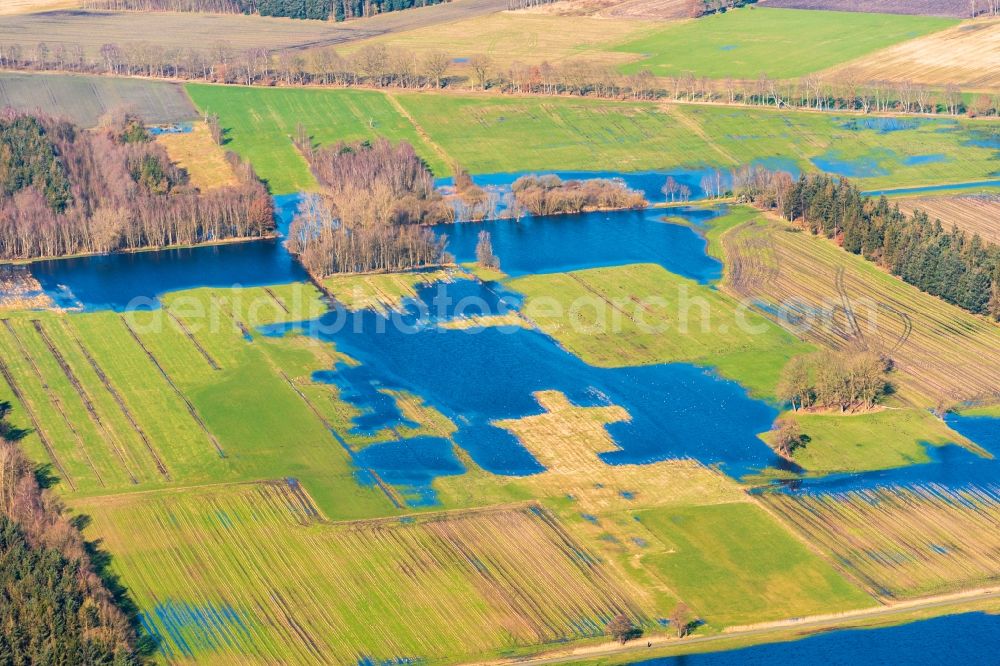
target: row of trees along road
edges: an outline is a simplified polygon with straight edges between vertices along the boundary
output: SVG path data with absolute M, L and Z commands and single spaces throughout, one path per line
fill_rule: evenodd
M 251 167 L 230 154 L 238 184 L 202 193 L 190 185 L 187 174 L 173 165 L 162 146 L 152 141 L 139 118 L 119 112 L 106 116 L 98 130 L 86 131 L 46 116 L 21 114 L 8 110 L 0 114 L 0 259 L 25 259 L 84 253 L 99 253 L 263 236 L 273 232 L 273 204 Z
M 449 88 L 493 91 L 500 94 L 576 95 L 618 99 L 658 99 L 814 109 L 823 111 L 900 112 L 995 115 L 1000 107 L 1000 93 L 963 96 L 958 86 L 931 87 L 908 81 L 866 81 L 851 69 L 832 75 L 813 74 L 794 80 L 775 79 L 762 72 L 753 79 L 700 77 L 690 72 L 656 79 L 648 69 L 626 76 L 607 66 L 582 59 L 569 59 L 559 64 L 514 62 L 502 65 L 483 53 L 471 56 L 466 64 L 458 66 L 453 55 L 438 50 L 420 54 L 372 43 L 344 56 L 332 47 L 321 47 L 304 52 L 297 50 L 235 49 L 223 40 L 206 47 L 166 47 L 146 42 L 106 43 L 91 57 L 79 43 L 0 44 L 0 67 L 10 69 L 43 70 L 184 79 L 243 85 L 318 85 L 413 88 Z

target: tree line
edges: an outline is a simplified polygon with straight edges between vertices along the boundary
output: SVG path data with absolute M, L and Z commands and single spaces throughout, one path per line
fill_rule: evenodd
M 202 193 L 190 185 L 186 173 L 172 164 L 163 147 L 153 141 L 138 118 L 122 113 L 108 114 L 96 131 L 84 131 L 67 122 L 41 115 L 35 116 L 7 111 L 0 113 L 0 259 L 26 259 L 191 244 L 237 238 L 261 237 L 273 232 L 273 203 L 251 167 L 230 155 L 239 184 Z
M 571 59 L 559 64 L 515 62 L 501 66 L 488 56 L 474 55 L 463 72 L 457 72 L 455 58 L 440 50 L 419 55 L 404 49 L 371 44 L 344 56 L 331 46 L 305 51 L 269 51 L 263 48 L 235 49 L 222 40 L 206 48 L 169 48 L 146 42 L 104 44 L 95 58 L 87 58 L 81 44 L 0 45 L 0 69 L 46 70 L 209 81 L 216 83 L 251 85 L 309 85 L 489 90 L 501 94 L 574 95 L 612 99 L 669 100 L 838 111 L 964 114 L 972 116 L 998 115 L 1000 94 L 978 94 L 966 99 L 956 85 L 935 88 L 906 81 L 866 81 L 854 70 L 826 76 L 815 74 L 792 80 L 775 79 L 762 72 L 756 79 L 698 77 L 691 71 L 657 79 L 648 69 L 625 75 L 605 65 Z
M 318 279 L 337 273 L 353 273 L 393 271 L 439 264 L 449 260 L 445 252 L 445 240 L 437 237 L 426 225 L 453 220 L 453 210 L 436 190 L 429 170 L 410 145 L 404 141 L 394 146 L 383 138 L 373 143 L 338 144 L 306 152 L 312 171 L 323 188 L 323 193 L 306 195 L 290 227 L 287 248 L 297 256 L 308 272 Z
M 821 174 L 804 175 L 795 181 L 787 174 L 758 168 L 750 171 L 736 186 L 736 192 L 743 200 L 750 201 L 761 207 L 778 210 L 786 219 L 799 222 L 811 232 L 832 239 L 848 251 L 862 256 L 924 291 L 974 313 L 988 315 L 1000 320 L 1000 246 L 986 242 L 977 234 L 970 235 L 955 227 L 946 230 L 940 220 L 932 220 L 921 210 L 908 217 L 883 196 L 877 199 L 864 195 L 849 180 Z
M 83 7 L 89 9 L 120 11 L 156 11 L 255 14 L 262 16 L 283 17 L 298 19 L 327 20 L 341 21 L 393 11 L 438 4 L 449 0 L 83 0 Z
M 54 494 L 42 488 L 37 479 L 35 466 L 29 462 L 15 442 L 23 433 L 6 422 L 11 403 L 0 404 L 0 664 L 66 664 L 79 663 L 114 666 L 123 666 L 144 663 L 134 623 L 120 606 L 128 601 L 113 594 L 95 566 L 92 547 L 85 542 L 75 524 L 66 516 L 63 506 Z

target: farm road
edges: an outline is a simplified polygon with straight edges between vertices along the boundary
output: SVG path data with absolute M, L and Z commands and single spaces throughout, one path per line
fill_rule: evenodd
M 878 606 L 833 616 L 820 616 L 792 619 L 747 627 L 717 634 L 690 637 L 679 641 L 662 637 L 642 638 L 624 646 L 616 644 L 605 644 L 549 656 L 543 654 L 538 657 L 491 663 L 496 665 L 500 663 L 536 666 L 544 664 L 573 663 L 605 657 L 615 657 L 629 655 L 629 659 L 650 659 L 669 656 L 656 650 L 675 645 L 681 647 L 757 637 L 791 631 L 796 633 L 781 637 L 776 635 L 774 640 L 790 640 L 808 633 L 816 633 L 841 628 L 849 628 L 848 623 L 856 620 L 879 619 L 890 619 L 894 616 L 969 603 L 1000 600 L 1000 587 L 990 587 L 902 602 L 889 606 Z M 735 647 L 729 645 L 716 648 L 722 650 Z M 647 639 L 652 643 L 652 648 L 646 646 Z M 962 612 L 958 608 L 953 612 Z M 736 647 L 743 647 L 741 642 Z
M 339 23 L 253 16 L 188 13 L 116 12 L 68 10 L 0 17 L 0 44 L 16 44 L 31 47 L 43 40 L 50 48 L 57 44 L 81 44 L 90 58 L 97 55 L 102 45 L 115 42 L 121 46 L 142 42 L 168 48 L 210 48 L 223 41 L 234 49 L 264 48 L 271 51 L 284 49 L 297 50 L 340 44 L 394 32 L 411 30 L 506 10 L 508 0 L 456 0 L 436 5 L 381 14 L 371 17 Z

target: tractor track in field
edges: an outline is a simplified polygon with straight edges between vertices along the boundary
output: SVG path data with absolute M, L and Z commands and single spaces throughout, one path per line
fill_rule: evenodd
M 163 308 L 167 315 L 176 323 L 179 328 L 193 344 L 213 370 L 217 371 L 221 370 L 221 366 L 216 361 L 199 342 L 195 337 L 191 331 L 182 321 L 166 308 Z
M 125 454 L 118 445 L 117 439 L 111 432 L 107 425 L 100 416 L 92 399 L 61 352 L 56 347 L 38 320 L 33 320 L 33 325 L 56 362 L 80 398 L 91 418 L 103 434 L 105 438 L 132 484 L 138 484 L 139 480 L 130 467 Z
M 76 440 L 77 446 L 102 488 L 107 486 L 88 452 L 81 436 L 69 417 L 61 400 L 56 392 L 47 383 L 35 361 L 8 319 L 3 319 L 2 322 L 14 340 L 22 356 L 31 367 L 36 377 L 48 396 L 50 401 L 62 417 L 64 422 Z
M 76 484 L 60 461 L 51 443 L 41 428 L 39 423 L 8 367 L 1 356 L 0 359 L 0 374 L 4 377 L 14 396 L 19 402 L 27 413 L 32 423 L 34 431 L 38 436 L 50 459 L 55 467 L 61 475 L 60 479 L 65 479 L 72 490 L 76 491 Z
M 306 395 L 296 386 L 294 382 L 283 370 L 272 363 L 272 367 L 286 382 L 293 391 L 299 396 L 314 415 L 326 428 L 331 435 L 345 451 L 354 463 L 354 452 L 342 437 L 312 403 Z M 364 468 L 358 467 L 368 473 L 394 506 L 398 509 L 406 508 L 406 504 L 398 495 L 392 487 L 385 483 L 377 473 L 372 468 Z
M 190 415 L 206 435 L 221 459 L 226 457 L 225 451 L 197 412 L 196 408 L 175 383 L 155 356 L 145 345 L 124 317 L 120 316 L 121 321 L 132 337 L 157 369 L 171 388 L 184 403 Z
M 71 336 L 94 371 L 108 392 L 118 405 L 124 415 L 140 438 L 154 462 L 159 472 L 164 479 L 171 480 L 170 474 L 155 448 L 144 431 L 138 423 L 119 392 L 111 383 L 109 378 L 83 343 L 73 332 L 69 331 Z

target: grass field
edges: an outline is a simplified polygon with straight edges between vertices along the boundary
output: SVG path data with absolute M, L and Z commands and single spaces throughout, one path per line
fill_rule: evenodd
M 746 8 L 667 27 L 656 33 L 619 46 L 619 50 L 643 55 L 643 59 L 622 67 L 627 73 L 649 68 L 655 76 L 677 76 L 686 73 L 714 78 L 756 79 L 762 72 L 773 78 L 795 78 L 863 56 L 891 44 L 904 41 L 955 25 L 956 21 L 942 18 L 757 8 Z
M 836 571 L 786 531 L 756 505 L 747 502 L 683 508 L 665 508 L 637 512 L 636 516 L 646 530 L 664 545 L 664 550 L 642 557 L 643 565 L 655 571 L 701 618 L 714 625 L 733 625 L 823 613 L 832 613 L 874 605 L 874 601 L 851 585 Z
M 798 423 L 802 433 L 809 437 L 809 443 L 794 452 L 794 461 L 807 471 L 821 473 L 886 469 L 929 462 L 926 446 L 952 444 L 972 446 L 963 436 L 949 428 L 944 422 L 924 409 L 894 409 L 856 414 L 826 414 L 792 413 L 786 414 Z
M 306 484 L 320 508 L 333 519 L 392 514 L 407 490 L 361 483 L 349 449 L 447 429 L 440 415 L 401 394 L 398 400 L 418 426 L 410 430 L 362 435 L 349 432 L 358 410 L 339 399 L 336 386 L 312 381 L 311 374 L 345 359 L 321 342 L 298 334 L 275 339 L 252 332 L 258 325 L 309 319 L 326 310 L 312 286 L 295 284 L 277 287 L 235 290 L 207 289 L 168 295 L 162 309 L 150 312 L 65 314 L 47 313 L 9 313 L 0 327 L 4 395 L 13 395 L 19 416 L 36 427 L 24 442 L 35 460 L 51 462 L 67 496 L 76 497 L 175 486 L 294 477 Z
M 784 223 L 763 219 L 736 227 L 723 237 L 726 259 L 726 289 L 740 297 L 753 300 L 758 307 L 792 323 L 798 335 L 824 347 L 841 348 L 859 341 L 870 349 L 891 356 L 897 370 L 889 377 L 905 397 L 923 406 L 979 401 L 990 403 L 1000 402 L 1000 327 L 927 294 L 886 273 L 860 257 L 846 252 L 827 240 L 789 230 Z
M 650 621 L 628 582 L 614 579 L 604 565 L 564 529 L 553 515 L 535 504 L 410 519 L 326 523 L 299 485 L 282 482 L 220 487 L 185 493 L 168 492 L 79 503 L 78 508 L 94 519 L 91 528 L 115 556 L 115 566 L 143 612 L 143 623 L 162 639 L 160 652 L 172 662 L 195 660 L 300 663 L 392 663 L 398 659 L 454 659 L 528 645 L 598 635 L 612 616 L 624 612 L 640 623 Z
M 631 265 L 619 267 L 591 269 L 569 273 L 531 276 L 512 280 L 508 286 L 526 295 L 525 315 L 568 350 L 588 363 L 602 367 L 620 367 L 664 363 L 684 362 L 714 367 L 724 376 L 738 381 L 758 395 L 772 396 L 781 370 L 792 356 L 814 349 L 796 340 L 790 333 L 725 294 L 673 274 L 656 265 Z
M 219 113 L 231 141 L 225 145 L 251 161 L 277 194 L 316 186 L 291 140 L 300 121 L 318 143 L 384 137 L 410 141 L 438 175 L 447 175 L 454 160 L 474 173 L 562 170 L 590 170 L 611 164 L 618 172 L 708 166 L 732 167 L 758 160 L 781 160 L 803 169 L 817 170 L 812 161 L 831 157 L 847 165 L 867 165 L 860 180 L 866 188 L 928 184 L 985 179 L 996 170 L 995 151 L 986 146 L 967 145 L 971 128 L 989 129 L 993 124 L 950 119 L 924 120 L 898 131 L 882 132 L 847 118 L 815 113 L 556 98 L 486 97 L 428 93 L 386 93 L 358 90 L 270 89 L 191 85 L 187 89 L 201 111 Z M 938 159 L 915 163 L 908 160 L 915 146 Z
M 996 525 L 1000 517 L 1000 501 L 994 489 L 970 487 L 959 490 L 930 487 L 891 488 L 829 495 L 795 495 L 774 494 L 763 496 L 769 507 L 790 523 L 805 537 L 825 550 L 834 566 L 863 583 L 872 594 L 889 599 L 939 593 L 972 586 L 995 583 L 998 577 L 1000 545 Z
M 582 60 L 598 65 L 613 66 L 632 60 L 635 56 L 612 50 L 614 46 L 626 40 L 633 40 L 659 27 L 659 22 L 630 19 L 601 18 L 590 16 L 563 16 L 526 12 L 502 12 L 448 24 L 388 35 L 351 43 L 339 51 L 347 56 L 366 45 L 376 43 L 392 48 L 402 48 L 420 57 L 430 52 L 441 51 L 454 58 L 467 58 L 477 55 L 489 55 L 498 65 L 506 66 L 515 61 L 538 64 L 544 61 L 554 64 L 567 59 Z M 452 65 L 453 72 L 463 70 L 462 62 Z
M 911 214 L 916 210 L 923 210 L 933 219 L 940 219 L 947 229 L 954 225 L 970 234 L 979 234 L 984 241 L 1000 245 L 1000 195 L 975 195 L 969 196 L 908 198 L 898 200 L 900 209 Z
M 152 124 L 180 122 L 196 118 L 198 114 L 180 85 L 157 81 L 92 76 L 47 74 L 29 74 L 0 72 L 0 108 L 10 107 L 16 110 L 29 113 L 39 111 L 66 118 L 84 127 L 94 127 L 101 115 L 117 107 L 126 107 L 139 114 L 145 122 Z
M 969 3 L 964 0 L 764 0 L 767 7 L 780 8 L 885 13 L 933 16 L 947 16 L 966 19 L 969 15 Z
M 222 118 L 222 125 L 228 130 L 226 148 L 235 151 L 249 160 L 276 194 L 317 188 L 304 159 L 291 143 L 300 122 L 318 144 L 328 144 L 342 141 L 354 141 L 384 137 L 394 141 L 407 140 L 431 163 L 435 173 L 446 173 L 446 167 L 419 135 L 411 122 L 400 114 L 387 95 L 373 91 L 346 91 L 294 89 L 276 90 L 199 85 L 188 85 L 188 91 L 197 106 L 206 113 L 218 113 Z
M 236 177 L 230 164 L 226 159 L 225 151 L 213 141 L 207 125 L 202 122 L 195 122 L 191 132 L 159 135 L 156 140 L 163 145 L 172 161 L 188 172 L 191 183 L 202 191 L 236 184 Z
M 875 53 L 832 70 L 829 75 L 835 76 L 848 69 L 864 80 L 891 81 L 907 81 L 938 86 L 954 84 L 966 90 L 980 90 L 995 91 L 1000 89 L 1000 19 L 980 19 L 972 23 L 964 23 L 939 32 L 891 46 Z

